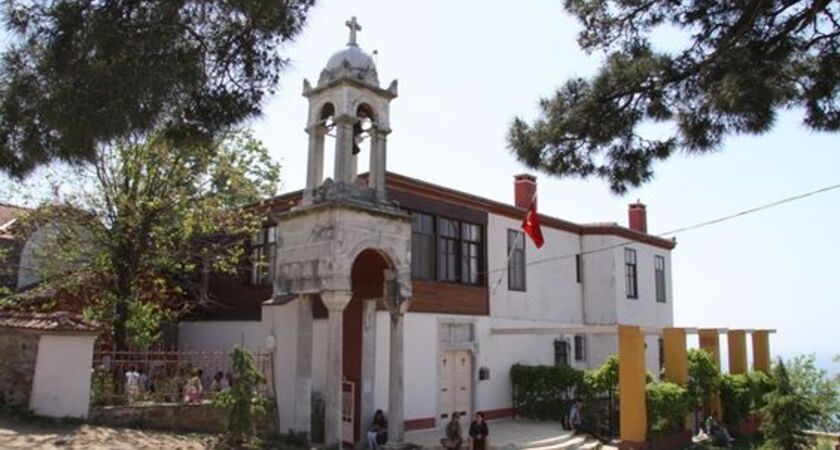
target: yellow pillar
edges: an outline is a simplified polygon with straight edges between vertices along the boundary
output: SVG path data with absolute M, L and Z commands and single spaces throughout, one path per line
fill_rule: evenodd
M 620 414 L 620 437 L 624 448 L 641 448 L 645 445 L 647 426 L 646 394 L 645 345 L 644 335 L 639 327 L 619 325 L 618 330 Z
M 679 385 L 685 387 L 688 382 L 688 370 L 686 329 L 678 328 L 665 328 L 663 331 L 664 359 L 664 374 L 665 380 Z M 688 415 L 684 423 L 686 429 L 690 429 L 690 422 Z
M 753 360 L 753 369 L 768 374 L 770 373 L 770 362 L 769 339 L 769 332 L 766 330 L 756 330 L 752 332 Z
M 684 329 L 680 328 L 665 328 L 663 331 L 663 339 L 665 359 L 664 364 L 664 375 L 666 380 L 682 386 L 686 385 L 688 381 L 688 373 L 687 352 L 686 333 Z
M 706 351 L 710 354 L 718 369 L 720 369 L 719 329 L 700 329 L 698 331 L 700 348 Z
M 729 374 L 743 374 L 747 373 L 748 369 L 746 346 L 746 334 L 744 330 L 730 330 L 727 332 L 729 367 Z
M 713 361 L 718 369 L 720 371 L 720 339 L 719 337 L 720 333 L 719 329 L 702 329 L 698 330 L 700 348 L 708 352 L 711 356 Z M 712 400 L 712 408 L 714 412 L 714 415 L 717 420 L 722 420 L 722 403 L 718 394 Z

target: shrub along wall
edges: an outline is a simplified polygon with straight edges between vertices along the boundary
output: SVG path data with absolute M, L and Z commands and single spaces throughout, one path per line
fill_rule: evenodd
M 741 429 L 741 424 L 748 420 L 765 406 L 764 396 L 773 390 L 773 382 L 767 375 L 761 372 L 753 372 L 748 374 L 722 375 L 720 385 L 720 393 L 724 416 L 723 420 L 731 428 L 735 430 Z
M 583 380 L 584 372 L 567 366 L 534 366 L 514 365 L 511 369 L 511 375 L 513 386 L 513 393 L 514 407 L 517 413 L 527 417 L 542 420 L 561 420 L 567 411 L 567 403 L 572 399 Z

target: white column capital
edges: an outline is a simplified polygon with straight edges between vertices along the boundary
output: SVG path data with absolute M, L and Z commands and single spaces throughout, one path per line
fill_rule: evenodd
M 339 312 L 343 311 L 352 298 L 352 292 L 348 291 L 322 291 L 320 294 L 321 299 L 326 308 L 331 311 Z

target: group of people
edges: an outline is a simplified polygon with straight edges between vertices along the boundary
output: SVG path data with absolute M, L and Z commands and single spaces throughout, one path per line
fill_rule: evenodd
M 233 381 L 230 373 L 217 372 L 210 381 L 209 390 L 205 392 L 205 383 L 202 369 L 179 368 L 178 374 L 171 378 L 176 386 L 177 392 L 158 392 L 164 390 L 167 382 L 161 367 L 150 378 L 144 369 L 130 366 L 125 374 L 125 391 L 129 404 L 137 401 L 145 394 L 162 394 L 168 397 L 175 397 L 186 403 L 195 403 L 201 401 L 207 393 L 211 395 L 228 389 L 232 385 Z
M 489 430 L 483 412 L 476 412 L 473 420 L 470 424 L 468 432 L 468 448 L 471 450 L 484 450 L 489 448 Z M 445 429 L 445 436 L 441 440 L 441 445 L 448 449 L 453 450 L 461 449 L 464 443 L 462 430 L 460 422 L 461 413 L 457 412 L 453 412 Z
M 467 445 L 469 450 L 484 450 L 489 448 L 489 429 L 482 412 L 476 412 L 474 418 L 469 427 Z M 387 437 L 388 423 L 383 410 L 376 410 L 372 425 L 366 434 L 368 446 L 371 450 L 377 450 L 387 442 Z M 461 413 L 453 411 L 450 421 L 445 428 L 445 434 L 440 443 L 446 448 L 452 450 L 458 450 L 464 447 L 463 431 L 460 422 Z

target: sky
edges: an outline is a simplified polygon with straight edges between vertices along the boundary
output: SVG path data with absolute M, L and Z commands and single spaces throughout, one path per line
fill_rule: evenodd
M 575 42 L 580 25 L 563 10 L 561 1 L 534 0 L 521 2 L 489 1 L 321 1 L 313 10 L 305 31 L 283 50 L 289 59 L 279 90 L 264 106 L 263 116 L 250 124 L 283 167 L 284 190 L 302 189 L 305 180 L 307 137 L 304 131 L 308 104 L 301 94 L 304 77 L 314 85 L 329 56 L 345 47 L 348 31 L 343 22 L 355 15 L 362 27 L 357 39 L 362 49 L 375 55 L 380 82 L 384 87 L 398 78 L 400 95 L 391 103 L 391 133 L 388 144 L 388 170 L 510 204 L 513 199 L 513 175 L 528 171 L 509 153 L 504 136 L 513 117 L 535 118 L 538 98 L 551 95 L 568 77 L 592 75 L 604 55 L 583 53 Z M 678 244 L 672 255 L 675 324 L 683 326 L 778 329 L 771 339 L 771 353 L 785 357 L 815 352 L 820 366 L 837 373 L 840 369 L 831 359 L 840 353 L 840 238 L 840 189 L 676 236 Z M 801 126 L 802 110 L 781 112 L 772 133 L 729 138 L 718 153 L 701 157 L 678 155 L 656 166 L 654 180 L 622 197 L 612 194 L 603 180 L 560 179 L 537 173 L 540 212 L 576 222 L 626 221 L 627 204 L 640 198 L 648 207 L 648 231 L 655 234 L 734 213 L 793 195 L 840 183 L 840 135 L 810 132 Z M 654 44 L 667 50 L 685 40 L 671 29 L 656 34 Z

